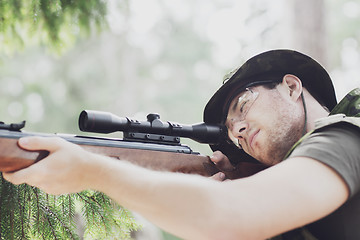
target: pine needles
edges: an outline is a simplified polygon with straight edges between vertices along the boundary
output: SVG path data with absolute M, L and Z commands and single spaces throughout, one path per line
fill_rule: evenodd
M 0 239 L 83 239 L 83 237 L 97 239 L 130 239 L 130 232 L 139 229 L 131 215 L 124 209 L 116 204 L 109 198 L 101 193 L 93 191 L 85 191 L 80 193 L 58 196 L 49 195 L 36 188 L 24 184 L 16 186 L 4 180 L 1 174 L 0 185 Z M 75 221 L 77 206 L 80 206 L 82 217 L 85 222 L 85 236 L 79 235 L 78 228 L 80 224 Z
M 106 25 L 105 17 L 107 10 L 106 1 L 100 0 L 31 0 L 27 1 L 17 0 L 0 0 L 0 41 L 2 50 L 6 52 L 10 52 L 29 45 L 44 45 L 56 52 L 60 52 L 69 45 L 73 44 L 81 34 L 89 35 L 92 30 L 104 28 Z

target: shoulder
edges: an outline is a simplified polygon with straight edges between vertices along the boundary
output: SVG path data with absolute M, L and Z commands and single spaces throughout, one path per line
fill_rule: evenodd
M 325 127 L 326 127 L 338 124 L 350 125 L 354 127 L 355 128 L 360 128 L 360 117 L 355 117 L 347 116 L 344 114 L 336 114 L 334 115 L 330 115 L 326 117 L 322 118 L 319 119 L 315 121 L 315 130 L 319 130 Z
M 306 157 L 314 159 L 328 166 L 338 173 L 345 181 L 349 188 L 352 196 L 353 195 L 360 190 L 360 128 L 353 124 L 348 122 L 340 121 L 317 129 L 305 139 L 301 143 L 297 148 L 295 148 L 290 157 Z

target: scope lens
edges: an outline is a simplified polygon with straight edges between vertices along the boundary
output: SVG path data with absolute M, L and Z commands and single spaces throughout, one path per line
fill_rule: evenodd
M 79 127 L 81 131 L 87 131 L 88 129 L 88 115 L 86 111 L 82 111 L 79 117 Z

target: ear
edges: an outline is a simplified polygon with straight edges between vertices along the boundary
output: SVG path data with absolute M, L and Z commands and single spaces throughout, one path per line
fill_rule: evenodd
M 301 95 L 302 91 L 303 91 L 302 87 L 302 83 L 300 79 L 296 76 L 291 74 L 286 74 L 283 78 L 283 80 L 281 84 L 287 92 L 292 100 L 295 101 L 297 101 Z

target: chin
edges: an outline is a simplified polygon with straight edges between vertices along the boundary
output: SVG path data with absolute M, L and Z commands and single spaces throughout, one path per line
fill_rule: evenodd
M 263 157 L 255 158 L 259 161 L 264 164 L 268 166 L 272 166 L 277 164 L 281 162 L 282 162 L 283 158 L 277 156 L 277 157 L 273 155 L 267 157 Z

